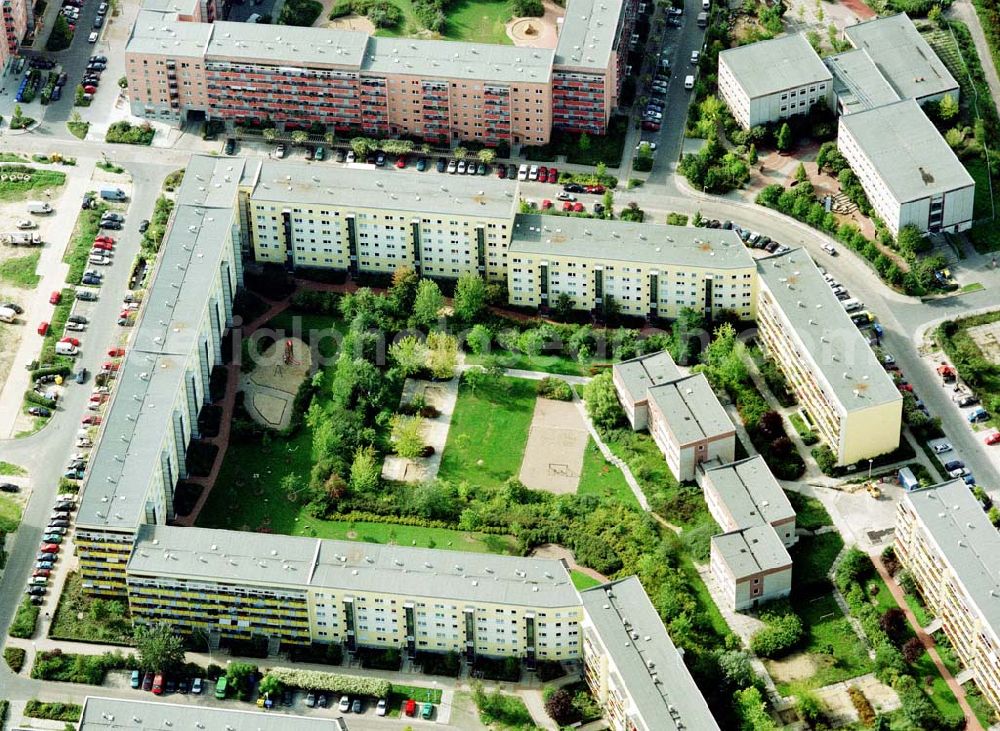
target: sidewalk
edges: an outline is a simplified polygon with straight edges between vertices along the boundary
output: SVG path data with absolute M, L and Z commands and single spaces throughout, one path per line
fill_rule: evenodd
M 872 560 L 880 576 L 905 614 L 917 637 L 925 647 L 928 654 L 944 680 L 955 695 L 962 710 L 965 715 L 967 731 L 984 731 L 983 727 L 978 720 L 968 703 L 964 689 L 951 674 L 941 659 L 936 649 L 933 638 L 924 632 L 912 611 L 905 600 L 905 595 L 901 587 L 894 581 L 885 568 L 879 556 L 873 555 Z

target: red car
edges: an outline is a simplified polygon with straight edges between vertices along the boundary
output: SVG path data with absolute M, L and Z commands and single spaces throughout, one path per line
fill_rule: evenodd
M 503 179 L 507 178 L 507 170 L 506 165 L 501 164 L 497 166 L 497 174 L 498 178 Z
M 553 204 L 551 200 L 545 199 L 542 201 L 541 208 L 544 210 L 551 209 Z
M 596 184 L 598 185 L 589 185 L 585 186 L 585 192 L 595 194 L 603 194 L 605 191 L 605 187 L 602 185 Z
M 46 335 L 49 328 L 49 323 L 46 321 L 42 321 L 39 325 L 37 329 L 38 334 L 42 336 Z
M 93 246 L 95 250 L 105 251 L 109 252 L 113 250 L 113 244 L 102 242 L 95 242 Z
M 995 432 L 985 437 L 985 443 L 988 445 L 995 445 L 1000 443 L 1000 432 Z
M 568 201 L 564 201 L 563 203 L 562 210 L 566 212 L 569 212 L 573 210 L 573 206 L 572 202 Z
M 548 183 L 558 183 L 558 170 L 555 168 L 550 168 L 548 172 Z
M 40 550 L 42 553 L 46 553 L 53 554 L 58 553 L 60 548 L 58 544 L 47 543 L 42 545 Z
M 52 572 L 48 569 L 35 569 L 32 575 L 34 577 L 49 577 Z
M 660 123 L 648 121 L 644 121 L 642 124 L 642 129 L 648 131 L 660 131 Z
M 417 707 L 416 702 L 412 699 L 408 699 L 404 705 L 404 711 L 407 716 L 415 716 Z
M 108 394 L 99 393 L 98 394 L 94 394 L 89 397 L 89 401 L 92 403 L 104 403 L 108 398 Z
M 102 420 L 100 416 L 96 415 L 87 415 L 81 420 L 81 424 L 85 426 L 97 426 L 101 424 Z
M 407 163 L 406 156 L 400 155 L 395 162 L 395 167 L 399 169 L 405 168 Z
M 92 85 L 85 85 L 84 88 L 85 93 L 95 94 L 97 91 L 97 87 L 96 87 Z
M 95 243 L 102 243 L 113 244 L 115 243 L 115 239 L 109 236 L 102 235 L 95 238 Z
M 546 182 L 548 174 L 548 168 L 545 166 L 540 166 L 538 170 L 538 181 L 542 182 Z
M 584 212 L 585 208 L 583 204 L 579 202 L 577 202 L 573 204 L 572 208 L 573 212 Z
M 76 347 L 80 347 L 80 342 L 78 339 L 68 336 L 61 338 L 59 342 L 68 343 Z
M 901 391 L 913 392 L 913 388 L 911 384 L 907 383 L 897 383 L 897 388 Z
M 108 350 L 108 357 L 122 357 L 125 353 L 125 349 L 121 347 L 113 347 Z
M 50 295 L 49 302 L 53 305 L 58 305 L 61 301 L 61 296 L 62 296 L 60 291 L 53 291 Z
M 110 362 L 110 361 L 103 364 L 101 369 L 105 371 L 116 371 L 120 368 L 120 363 L 116 362 Z

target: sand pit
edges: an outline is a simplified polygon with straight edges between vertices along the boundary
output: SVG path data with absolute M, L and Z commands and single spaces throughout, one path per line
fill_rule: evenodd
M 538 398 L 536 404 L 519 476 L 520 481 L 529 488 L 543 490 L 557 494 L 574 493 L 578 487 L 588 435 L 584 421 L 574 403 Z
M 333 29 L 364 32 L 374 36 L 376 30 L 375 26 L 367 17 L 355 14 L 353 14 L 330 20 L 328 18 L 328 11 L 324 11 L 314 24 L 314 27 L 324 27 Z
M 565 13 L 564 9 L 551 2 L 544 2 L 545 13 L 542 18 L 530 17 L 513 18 L 506 25 L 506 33 L 515 46 L 538 48 L 555 48 L 558 41 L 558 23 Z
M 255 367 L 252 373 L 241 376 L 240 387 L 246 394 L 245 405 L 251 417 L 260 424 L 276 429 L 284 429 L 290 422 L 294 398 L 300 386 L 311 370 L 312 356 L 308 345 L 298 338 L 281 338 L 273 343 L 259 356 L 255 358 Z

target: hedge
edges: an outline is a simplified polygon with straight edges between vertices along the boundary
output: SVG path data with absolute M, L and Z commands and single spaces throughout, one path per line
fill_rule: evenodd
M 26 656 L 26 651 L 22 648 L 9 646 L 4 649 L 4 658 L 8 665 L 14 673 L 19 673 L 23 667 Z M 2 726 L 2 719 L 0 719 L 0 726 Z
M 31 372 L 30 377 L 33 382 L 43 376 L 53 375 L 67 377 L 71 374 L 72 370 L 69 366 L 52 366 L 39 368 Z
M 266 674 L 287 686 L 304 689 L 317 690 L 341 694 L 374 697 L 387 697 L 392 689 L 388 680 L 309 670 L 303 670 L 281 667 L 274 667 Z
M 796 646 L 802 637 L 803 631 L 802 620 L 795 614 L 790 612 L 783 615 L 765 613 L 761 615 L 761 619 L 765 622 L 765 626 L 753 634 L 750 645 L 753 652 L 762 657 L 772 658 L 784 654 Z
M 79 705 L 70 703 L 44 702 L 37 699 L 30 699 L 25 706 L 24 715 L 29 717 L 68 722 L 75 722 L 79 720 L 83 708 Z
M 402 516 L 393 514 L 386 515 L 377 513 L 361 511 L 352 511 L 345 513 L 329 513 L 324 516 L 324 520 L 337 521 L 378 523 L 402 525 L 414 527 L 435 528 L 455 530 L 461 530 L 452 522 L 439 520 L 427 519 L 418 516 L 406 515 Z M 508 527 L 482 525 L 475 528 L 475 532 L 499 535 L 507 535 L 509 531 Z
M 24 398 L 26 402 L 42 406 L 51 409 L 55 409 L 56 405 L 56 401 L 40 394 L 32 389 L 26 390 Z

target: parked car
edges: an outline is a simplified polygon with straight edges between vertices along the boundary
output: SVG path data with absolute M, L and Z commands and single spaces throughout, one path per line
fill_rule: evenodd
M 329 704 L 329 698 L 326 694 L 320 693 L 317 698 L 317 703 L 318 707 L 323 708 L 327 708 Z
M 952 450 L 952 445 L 946 442 L 942 442 L 934 445 L 933 448 L 934 453 L 938 454 L 942 454 L 948 452 Z
M 154 674 L 151 672 L 146 672 L 143 678 L 142 686 L 142 690 L 147 692 L 152 690 L 153 683 L 154 679 Z
M 203 688 L 204 682 L 202 678 L 198 677 L 193 680 L 191 687 L 191 692 L 194 694 L 200 694 L 203 692 Z
M 993 445 L 1000 444 L 1000 432 L 994 432 L 989 435 L 984 440 L 987 445 Z
M 163 675 L 161 673 L 157 673 L 153 679 L 152 688 L 152 693 L 156 695 L 162 695 L 164 692 L 164 688 L 165 684 Z
M 385 698 L 380 698 L 377 704 L 376 711 L 376 716 L 386 716 L 388 709 L 388 700 Z
M 42 553 L 53 554 L 58 553 L 60 549 L 60 545 L 53 543 L 44 543 L 40 550 Z
M 989 415 L 983 407 L 978 407 L 968 414 L 967 418 L 970 423 L 975 423 L 985 421 L 989 419 Z
M 309 708 L 314 708 L 316 705 L 316 697 L 314 692 L 311 691 L 307 693 L 306 700 L 306 706 Z
M 345 695 L 340 698 L 338 709 L 341 713 L 349 713 L 351 709 L 351 705 L 349 696 Z

